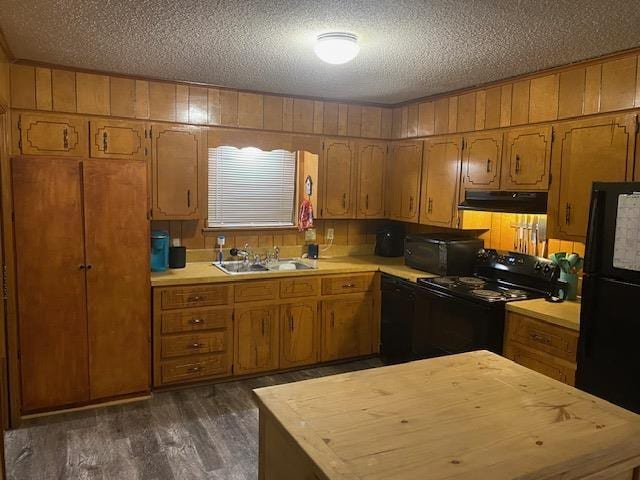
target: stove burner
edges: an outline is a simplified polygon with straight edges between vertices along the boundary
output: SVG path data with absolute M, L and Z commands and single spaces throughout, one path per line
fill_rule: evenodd
M 503 295 L 499 292 L 494 291 L 492 290 L 476 289 L 471 291 L 472 294 L 482 298 L 491 299 L 499 299 L 503 298 Z
M 455 284 L 455 280 L 450 278 L 444 277 L 440 277 L 442 278 L 434 278 L 432 281 L 437 284 L 442 285 L 451 285 Z
M 527 297 L 528 295 L 527 291 L 516 289 L 505 289 L 501 292 L 503 293 L 507 296 L 511 298 L 518 298 Z
M 471 286 L 483 286 L 486 282 L 483 280 L 479 278 L 473 277 L 460 277 L 458 280 L 460 283 Z

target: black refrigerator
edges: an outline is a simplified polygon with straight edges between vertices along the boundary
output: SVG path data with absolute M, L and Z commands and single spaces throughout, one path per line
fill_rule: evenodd
M 640 183 L 595 183 L 593 185 L 587 236 L 581 309 L 580 338 L 578 352 L 578 367 L 576 377 L 576 387 L 640 414 Z

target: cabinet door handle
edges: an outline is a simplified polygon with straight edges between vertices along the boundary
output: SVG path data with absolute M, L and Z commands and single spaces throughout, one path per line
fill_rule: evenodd
M 68 149 L 69 145 L 69 141 L 68 130 L 69 129 L 65 128 L 63 130 L 63 141 L 64 149 Z
M 191 206 L 191 191 L 189 188 L 187 191 L 187 207 L 190 208 Z
M 565 211 L 565 224 L 568 225 L 570 224 L 571 218 L 571 207 L 570 203 L 567 202 L 566 204 Z
M 199 301 L 203 298 L 201 296 L 197 295 L 193 296 L 188 297 L 188 302 L 194 302 Z
M 87 271 L 88 270 L 92 269 L 92 264 L 87 264 L 86 267 Z
M 409 203 L 409 212 L 412 213 L 413 211 L 413 196 L 410 196 Z
M 108 147 L 108 135 L 106 131 L 103 134 L 103 150 L 106 154 Z
M 331 320 L 330 324 L 332 329 L 335 327 L 335 314 L 333 311 L 331 314 Z
M 488 158 L 487 161 L 486 165 L 486 169 L 487 173 L 490 173 L 491 171 L 491 159 Z
M 531 333 L 530 335 L 531 339 L 539 343 L 547 344 L 547 345 L 551 343 L 550 339 L 541 335 L 535 333 Z
M 518 174 L 520 173 L 520 156 L 518 155 L 516 155 L 515 160 L 515 173 Z
M 345 193 L 343 193 L 342 201 L 343 207 L 345 210 L 347 207 L 347 203 L 346 198 L 347 200 L 347 194 Z
M 197 318 L 193 319 L 192 318 L 191 323 L 194 325 L 198 325 L 204 322 L 202 321 L 204 320 Z
M 342 288 L 352 288 L 356 287 L 356 285 L 352 283 L 347 283 L 349 284 L 344 284 L 343 283 Z
M 80 265 L 79 266 L 79 270 L 84 270 L 86 269 L 86 265 L 82 264 Z
M 428 199 L 428 213 L 432 213 L 433 209 L 433 200 L 430 196 Z
M 369 196 L 370 195 L 366 194 L 365 199 L 365 208 L 368 212 L 369 206 Z

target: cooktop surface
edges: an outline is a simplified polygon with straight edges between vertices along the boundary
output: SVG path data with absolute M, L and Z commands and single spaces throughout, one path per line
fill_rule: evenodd
M 456 295 L 487 302 L 504 302 L 529 299 L 543 297 L 542 293 L 526 289 L 511 285 L 485 279 L 475 276 L 464 277 L 452 276 L 445 277 L 425 278 L 418 279 L 419 284 L 426 287 Z

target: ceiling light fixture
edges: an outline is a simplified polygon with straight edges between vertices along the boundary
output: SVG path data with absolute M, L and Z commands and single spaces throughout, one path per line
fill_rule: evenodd
M 322 34 L 317 37 L 317 41 L 314 50 L 317 56 L 324 61 L 331 64 L 344 64 L 356 57 L 360 49 L 357 42 L 357 36 L 349 33 L 344 33 L 335 32 Z

